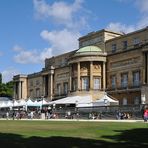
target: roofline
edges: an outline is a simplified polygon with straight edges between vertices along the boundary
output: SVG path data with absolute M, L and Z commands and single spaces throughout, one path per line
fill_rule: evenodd
M 92 36 L 92 35 L 97 33 L 106 32 L 113 33 L 119 35 L 125 35 L 123 33 L 117 32 L 112 31 L 107 29 L 101 29 L 101 30 L 89 32 L 88 34 L 83 36 L 78 39 L 79 41 L 84 38 L 87 37 Z
M 146 26 L 146 27 L 132 32 L 130 32 L 122 36 L 121 36 L 114 38 L 111 39 L 106 41 L 107 42 L 114 41 L 112 40 L 120 39 L 120 38 L 129 36 L 133 34 L 134 34 L 148 30 L 148 26 Z
M 47 58 L 44 59 L 47 60 L 54 58 L 57 58 L 61 56 L 65 56 L 64 55 L 72 53 L 77 51 L 78 50 L 80 49 L 77 49 L 67 52 L 54 56 Z

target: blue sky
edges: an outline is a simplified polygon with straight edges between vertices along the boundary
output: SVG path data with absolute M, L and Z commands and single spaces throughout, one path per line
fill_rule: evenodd
M 3 82 L 7 82 L 12 80 L 13 75 L 20 74 L 28 74 L 36 72 L 41 71 L 44 66 L 44 59 L 50 57 L 73 50 L 78 49 L 78 43 L 77 39 L 81 36 L 85 35 L 90 32 L 95 31 L 102 29 L 109 29 L 113 31 L 121 31 L 127 33 L 144 27 L 148 25 L 148 0 L 0 0 L 0 71 L 3 75 Z

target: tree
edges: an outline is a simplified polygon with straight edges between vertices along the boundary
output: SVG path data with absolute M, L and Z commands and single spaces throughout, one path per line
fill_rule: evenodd
M 12 81 L 5 83 L 1 83 L 0 86 L 0 96 L 7 97 L 13 97 L 13 81 Z
M 0 84 L 2 84 L 2 73 L 0 73 Z

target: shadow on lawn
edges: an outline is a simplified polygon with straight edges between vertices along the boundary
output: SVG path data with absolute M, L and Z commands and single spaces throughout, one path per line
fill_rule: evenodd
M 120 133 L 119 134 L 114 136 L 103 136 L 103 138 L 115 140 L 117 142 L 115 143 L 109 142 L 101 140 L 86 139 L 70 137 L 33 137 L 25 138 L 20 135 L 14 134 L 12 134 L 0 133 L 0 147 L 13 148 L 13 147 L 16 148 L 44 148 L 42 147 L 48 148 L 46 147 L 53 148 L 97 148 L 102 147 L 109 148 L 132 148 L 130 147 L 136 148 L 140 147 L 143 148 L 148 147 L 148 129 L 134 129 L 132 130 L 120 131 L 115 131 Z

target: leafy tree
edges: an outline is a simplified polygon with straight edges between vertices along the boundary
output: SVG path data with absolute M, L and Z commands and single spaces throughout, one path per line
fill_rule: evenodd
M 1 83 L 0 86 L 0 96 L 8 97 L 12 97 L 13 95 L 13 82 L 12 81 L 5 83 Z
M 0 72 L 0 85 L 2 82 L 2 74 Z

